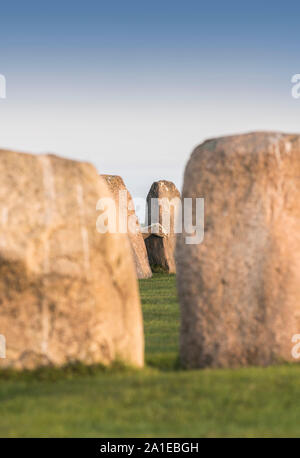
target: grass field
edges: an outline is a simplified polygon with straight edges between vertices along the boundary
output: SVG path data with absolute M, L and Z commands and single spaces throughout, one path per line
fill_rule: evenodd
M 18 376 L 2 374 L 0 380 L 0 437 L 58 437 L 161 436 L 173 437 L 254 436 L 300 436 L 300 365 L 265 368 L 251 368 L 236 370 L 214 370 L 188 371 L 180 370 L 178 363 L 178 327 L 179 318 L 174 276 L 156 274 L 153 279 L 140 281 L 145 323 L 147 368 L 140 370 L 127 369 L 121 367 L 112 369 L 90 368 L 79 366 L 75 369 L 42 371 Z

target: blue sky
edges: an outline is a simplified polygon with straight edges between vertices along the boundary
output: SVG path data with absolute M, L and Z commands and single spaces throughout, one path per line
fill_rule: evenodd
M 279 130 L 293 132 L 299 131 L 300 100 L 291 98 L 291 76 L 300 72 L 299 2 L 254 1 L 248 2 L 226 1 L 112 1 L 54 2 L 31 1 L 2 4 L 0 19 L 0 73 L 5 75 L 7 82 L 7 100 L 0 100 L 0 146 L 31 152 L 52 152 L 68 157 L 92 162 L 101 173 L 121 174 L 133 195 L 143 198 L 154 180 L 163 178 L 172 180 L 181 188 L 184 166 L 193 147 L 208 137 L 252 130 Z

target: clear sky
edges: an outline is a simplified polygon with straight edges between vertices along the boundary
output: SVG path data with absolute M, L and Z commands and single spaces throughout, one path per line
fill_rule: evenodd
M 300 132 L 300 99 L 296 100 L 291 97 L 291 76 L 300 72 L 300 2 L 292 1 L 179 1 L 173 0 L 131 1 L 57 1 L 45 2 L 28 0 L 1 3 L 0 16 L 0 72 L 7 78 L 7 100 L 0 100 L 0 147 L 32 152 L 52 152 L 68 157 L 92 162 L 101 173 L 121 174 L 133 196 L 144 197 L 154 180 L 165 178 L 174 181 L 180 189 L 185 164 L 193 147 L 208 137 L 254 130 L 278 130 L 292 132 Z

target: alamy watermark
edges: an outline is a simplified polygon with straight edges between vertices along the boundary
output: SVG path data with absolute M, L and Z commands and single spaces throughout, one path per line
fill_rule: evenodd
M 0 358 L 6 358 L 6 341 L 5 336 L 0 334 Z
M 0 74 L 0 99 L 6 99 L 6 79 L 4 75 Z
M 294 334 L 292 338 L 292 343 L 296 344 L 292 347 L 291 354 L 294 359 L 300 359 L 300 334 Z
M 175 197 L 172 199 L 166 198 L 152 198 L 150 203 L 151 221 L 147 222 L 147 218 L 149 207 L 146 208 L 146 224 L 140 226 L 134 211 L 134 204 L 143 206 L 144 199 L 137 198 L 128 200 L 128 194 L 126 190 L 119 190 L 118 204 L 115 199 L 110 197 L 102 198 L 97 202 L 96 209 L 101 212 L 96 223 L 96 228 L 99 233 L 137 233 L 140 229 L 145 238 L 153 234 L 160 237 L 164 237 L 172 233 L 176 234 L 185 233 L 185 244 L 201 244 L 204 238 L 204 198 L 186 198 L 182 199 Z
M 291 79 L 291 81 L 293 84 L 293 86 L 291 92 L 293 98 L 296 99 L 300 98 L 300 74 L 294 74 Z

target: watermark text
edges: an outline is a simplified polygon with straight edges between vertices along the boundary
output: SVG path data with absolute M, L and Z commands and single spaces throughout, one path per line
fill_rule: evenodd
M 4 75 L 0 74 L 0 99 L 6 99 L 6 79 Z
M 0 334 L 0 358 L 4 359 L 5 357 L 6 359 L 6 341 L 5 336 Z

